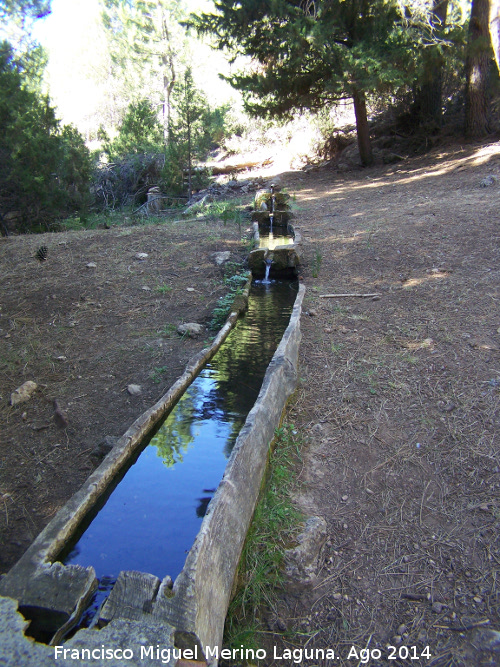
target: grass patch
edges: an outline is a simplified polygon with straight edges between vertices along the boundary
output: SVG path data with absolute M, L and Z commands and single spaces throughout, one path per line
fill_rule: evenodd
M 321 268 L 322 260 L 322 255 L 319 250 L 316 250 L 312 266 L 312 275 L 315 279 L 316 278 L 320 275 L 319 274 Z
M 249 277 L 248 271 L 242 270 L 241 265 L 234 263 L 227 263 L 224 269 L 225 275 L 223 282 L 225 286 L 229 288 L 229 292 L 220 298 L 219 301 L 212 314 L 212 319 L 210 323 L 210 329 L 214 331 L 220 329 L 224 324 L 231 310 L 235 297 L 243 292 L 243 288 Z
M 167 366 L 164 366 L 160 367 L 155 367 L 151 373 L 150 376 L 152 380 L 155 384 L 159 384 L 161 382 L 163 374 L 167 372 L 168 368 Z
M 294 482 L 294 469 L 300 457 L 301 438 L 292 424 L 285 424 L 275 431 L 275 446 L 269 460 L 268 477 L 255 511 L 247 536 L 240 561 L 237 582 L 237 592 L 230 605 L 225 626 L 225 645 L 234 648 L 258 648 L 258 636 L 263 629 L 260 619 L 260 611 L 262 606 L 272 607 L 276 589 L 282 586 L 283 576 L 284 551 L 291 546 L 292 542 L 300 527 L 302 516 L 292 505 L 289 494 Z
M 171 285 L 163 284 L 162 285 L 158 285 L 155 287 L 155 291 L 161 294 L 169 294 L 172 292 L 173 288 Z

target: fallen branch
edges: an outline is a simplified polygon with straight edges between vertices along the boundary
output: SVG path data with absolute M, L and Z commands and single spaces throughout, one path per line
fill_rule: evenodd
M 362 298 L 379 297 L 383 295 L 380 293 L 370 293 L 366 294 L 350 293 L 344 294 L 331 294 L 319 295 L 320 298 L 342 298 L 353 297 Z

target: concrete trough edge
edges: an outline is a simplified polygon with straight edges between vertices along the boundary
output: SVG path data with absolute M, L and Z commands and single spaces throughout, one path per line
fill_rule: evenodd
M 286 403 L 296 387 L 299 345 L 301 340 L 300 319 L 305 287 L 300 285 L 289 324 L 266 372 L 260 393 L 237 439 L 222 480 L 210 505 L 194 544 L 187 557 L 185 565 L 174 584 L 174 597 L 162 583 L 153 611 L 153 618 L 163 619 L 176 628 L 177 632 L 184 635 L 184 643 L 190 636 L 192 643 L 187 647 L 205 652 L 206 647 L 221 647 L 224 624 L 233 584 L 242 549 L 258 498 L 272 440 Z M 210 665 L 218 663 L 215 657 L 205 655 Z

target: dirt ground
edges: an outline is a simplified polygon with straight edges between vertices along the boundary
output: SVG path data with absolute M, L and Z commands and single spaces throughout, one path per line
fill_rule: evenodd
M 215 263 L 215 252 L 231 250 L 230 262 L 241 262 L 246 257 L 237 226 L 225 226 L 216 220 L 193 220 L 138 227 L 129 227 L 4 238 L 0 240 L 0 457 L 0 574 L 12 566 L 44 526 L 102 460 L 104 439 L 121 436 L 136 418 L 155 403 L 182 373 L 189 358 L 207 344 L 211 331 L 196 339 L 176 334 L 179 323 L 194 322 L 208 325 L 219 297 L 229 291 L 223 282 L 223 270 Z M 11 393 L 30 379 L 38 388 L 29 401 L 10 406 Z M 39 261 L 35 256 L 41 245 L 47 248 L 46 261 Z M 68 425 L 56 418 L 55 399 Z M 130 395 L 129 385 L 140 386 L 139 395 Z M 148 255 L 143 260 L 135 257 L 141 253 Z
M 327 647 L 335 649 L 335 660 L 302 657 L 300 665 L 365 665 L 360 649 L 374 650 L 370 664 L 483 665 L 500 665 L 500 535 L 500 422 L 500 181 L 487 177 L 500 174 L 500 143 L 483 146 L 450 147 L 391 166 L 343 174 L 323 170 L 294 180 L 297 197 L 296 225 L 304 237 L 306 253 L 304 279 L 308 288 L 302 321 L 301 382 L 295 399 L 284 418 L 308 439 L 294 499 L 306 516 L 324 516 L 329 530 L 316 582 L 302 587 L 293 581 L 268 615 L 267 655 L 285 655 L 285 649 Z M 381 294 L 373 298 L 320 298 L 331 293 Z M 283 658 L 266 660 L 268 665 L 286 665 Z
M 307 287 L 302 324 L 300 386 L 284 418 L 307 438 L 294 499 L 306 516 L 324 516 L 329 532 L 317 578 L 310 586 L 291 583 L 267 613 L 268 633 L 261 639 L 268 648 L 267 665 L 292 665 L 294 659 L 273 658 L 274 650 L 332 648 L 335 660 L 302 656 L 300 665 L 365 665 L 359 649 L 380 650 L 380 658 L 369 664 L 488 665 L 500 663 L 499 573 L 500 569 L 500 456 L 499 451 L 500 349 L 500 146 L 499 142 L 486 145 L 452 145 L 394 164 L 340 173 L 333 168 L 282 174 L 279 182 L 294 194 L 295 224 L 302 234 L 304 258 L 301 276 Z M 0 422 L 1 433 L 0 504 L 0 572 L 6 571 L 97 464 L 94 448 L 107 436 L 117 436 L 179 376 L 186 361 L 204 342 L 178 337 L 174 330 L 180 321 L 206 321 L 224 287 L 212 253 L 222 250 L 242 251 L 238 230 L 218 223 L 197 222 L 1 239 Z M 27 403 L 9 407 L 10 392 L 27 380 L 35 381 L 39 388 Z M 54 398 L 66 414 L 68 424 L 63 429 L 54 422 Z M 331 293 L 378 294 L 367 298 L 320 298 Z M 48 246 L 47 261 L 39 262 L 33 256 L 39 246 Z M 139 384 L 143 393 L 131 397 L 126 387 Z M 149 253 L 145 260 L 134 259 L 137 252 Z

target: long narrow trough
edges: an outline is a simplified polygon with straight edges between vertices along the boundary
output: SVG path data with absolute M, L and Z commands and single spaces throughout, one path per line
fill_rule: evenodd
M 109 455 L 81 489 L 54 518 L 12 570 L 0 582 L 0 648 L 0 664 L 17 665 L 72 664 L 77 652 L 80 665 L 100 664 L 82 651 L 107 647 L 122 653 L 113 656 L 113 665 L 142 665 L 159 657 L 147 647 L 168 651 L 162 664 L 176 665 L 180 656 L 216 665 L 221 647 L 223 627 L 239 557 L 258 496 L 270 445 L 284 406 L 296 383 L 303 286 L 287 282 L 281 285 L 290 305 L 275 307 L 275 294 L 267 277 L 253 288 L 260 296 L 251 297 L 246 332 L 241 323 L 231 332 L 240 314 L 234 311 L 212 345 L 189 362 L 187 370 L 163 398 L 129 428 Z M 281 335 L 277 324 L 270 326 L 263 304 L 268 301 L 287 329 L 273 355 Z M 265 374 L 261 388 L 247 386 L 257 357 Z M 94 609 L 90 627 L 72 632 L 93 599 Z M 185 501 L 176 504 L 181 488 L 188 488 Z M 218 384 L 227 384 L 222 399 L 215 390 Z M 261 337 L 265 329 L 271 328 L 271 341 Z M 187 411 L 196 417 L 189 424 L 183 419 Z M 146 492 L 134 502 L 141 483 Z M 235 357 L 235 350 L 245 351 L 244 357 Z M 97 604 L 113 589 L 101 608 Z M 100 580 L 101 598 L 95 596 Z M 289 257 L 295 243 L 285 250 Z M 36 643 L 24 635 L 36 636 Z M 201 458 L 192 455 L 201 449 Z

